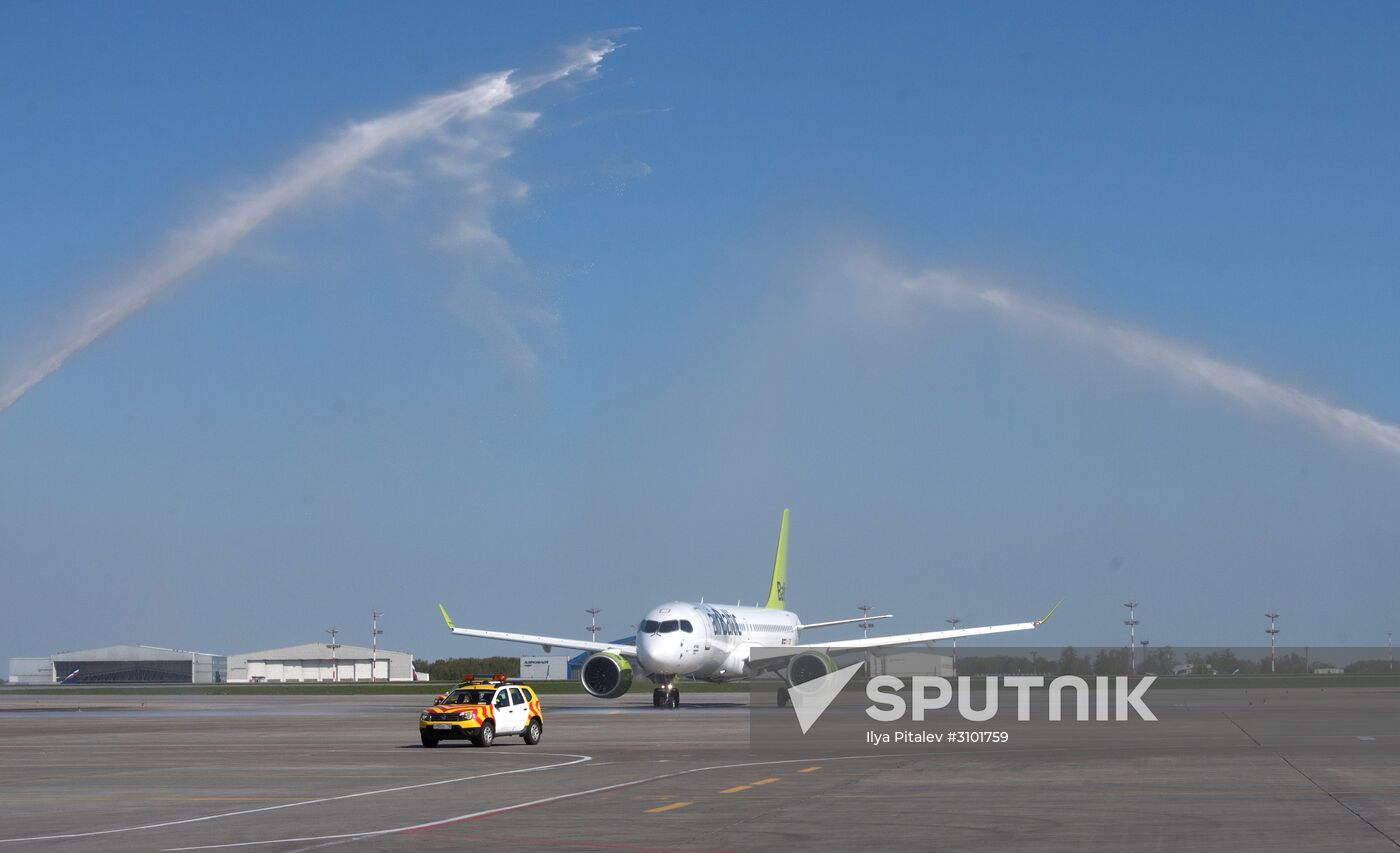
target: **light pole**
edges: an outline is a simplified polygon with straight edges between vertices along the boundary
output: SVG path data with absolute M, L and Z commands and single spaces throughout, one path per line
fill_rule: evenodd
M 331 638 L 331 642 L 326 646 L 331 650 L 332 672 L 332 682 L 338 681 L 338 664 L 337 651 L 340 646 L 336 639 L 339 632 L 337 628 L 333 627 L 324 632 L 329 634 Z
M 957 637 L 952 637 L 952 664 L 955 675 L 957 671 Z M 956 627 L 962 620 L 958 618 L 948 618 L 944 621 L 951 625 L 953 630 L 956 630 Z
M 869 629 L 874 626 L 869 620 L 868 615 L 870 611 L 874 609 L 871 605 L 865 603 L 855 608 L 862 612 L 861 622 L 856 626 L 863 630 L 863 637 L 868 638 Z
M 1387 633 L 1388 656 L 1389 660 L 1389 670 L 1393 675 L 1393 632 L 1389 631 Z
M 588 628 L 592 639 L 596 641 L 597 633 L 601 630 L 596 621 L 597 615 L 602 611 L 598 608 L 590 608 L 584 611 L 589 614 L 591 618 L 591 622 Z
M 1122 604 L 1130 610 L 1130 618 L 1123 623 L 1128 626 L 1130 630 L 1130 639 L 1128 647 L 1130 654 L 1130 671 L 1135 674 L 1136 668 L 1136 651 L 1135 628 L 1139 621 L 1135 616 L 1135 609 L 1139 603 L 1135 601 L 1132 601 Z
M 384 633 L 379 627 L 379 619 L 384 613 L 373 608 L 372 613 L 372 646 L 370 680 L 372 682 L 376 680 L 377 668 L 377 638 Z
M 1270 668 L 1271 674 L 1276 674 L 1276 640 L 1279 630 L 1276 626 L 1276 621 L 1279 616 L 1278 612 L 1269 612 L 1264 615 L 1270 620 L 1270 627 L 1265 631 L 1269 635 L 1270 649 Z

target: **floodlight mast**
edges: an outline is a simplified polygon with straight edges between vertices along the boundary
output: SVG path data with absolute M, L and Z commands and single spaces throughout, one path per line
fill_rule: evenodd
M 862 617 L 857 626 L 863 630 L 863 637 L 868 638 L 869 629 L 873 627 L 873 623 L 869 621 L 868 614 L 874 608 L 866 602 L 856 608 L 862 612 Z
M 957 639 L 955 636 L 952 640 L 952 664 L 955 675 L 957 671 Z M 963 620 L 959 618 L 954 617 L 945 619 L 945 622 L 951 625 L 953 630 L 956 630 L 956 626 Z
M 1270 651 L 1270 668 L 1271 674 L 1276 673 L 1276 640 L 1279 630 L 1276 625 L 1276 621 L 1280 614 L 1276 612 L 1269 612 L 1264 615 L 1270 620 L 1270 627 L 1265 631 L 1269 635 Z
M 598 608 L 590 608 L 585 610 L 586 613 L 590 614 L 591 622 L 587 629 L 590 633 L 591 639 L 595 641 L 598 633 L 601 629 L 596 622 L 597 616 L 602 610 Z
M 331 650 L 332 672 L 332 682 L 338 682 L 338 665 L 337 650 L 341 645 L 335 640 L 339 632 L 337 628 L 333 627 L 324 631 L 331 636 L 331 642 L 326 646 Z
M 371 682 L 376 681 L 377 667 L 377 643 L 378 637 L 384 633 L 379 627 L 379 618 L 385 614 L 373 608 L 372 613 L 372 630 L 371 663 L 370 678 Z
M 1122 604 L 1130 610 L 1130 618 L 1123 623 L 1128 626 L 1130 630 L 1130 637 L 1128 647 L 1130 654 L 1130 670 L 1134 675 L 1136 671 L 1136 649 L 1135 628 L 1139 621 L 1135 616 L 1135 608 L 1140 605 L 1135 600 Z

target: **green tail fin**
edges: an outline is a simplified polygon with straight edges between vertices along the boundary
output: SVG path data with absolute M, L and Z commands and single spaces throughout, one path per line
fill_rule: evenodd
M 765 606 L 769 609 L 785 610 L 786 606 L 789 509 L 783 511 L 778 543 L 768 601 Z

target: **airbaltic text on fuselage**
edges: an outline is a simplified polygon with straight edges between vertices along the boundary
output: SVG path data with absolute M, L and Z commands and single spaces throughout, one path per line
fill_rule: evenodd
M 1048 721 L 1061 721 L 1063 693 L 1071 690 L 1075 704 L 1075 720 L 1129 720 L 1130 710 L 1146 721 L 1157 721 L 1156 717 L 1142 699 L 1156 676 L 1143 676 L 1130 691 L 1128 677 L 1096 677 L 1093 693 L 1094 715 L 1090 715 L 1090 688 L 1086 679 L 1076 676 L 1059 676 L 1050 681 L 1048 687 L 1043 676 L 986 676 L 984 691 L 973 691 L 971 676 L 958 676 L 957 710 L 964 719 L 975 722 L 990 720 L 998 713 L 998 685 L 1017 690 L 1017 721 L 1030 720 L 1031 689 L 1046 688 L 1048 695 Z M 901 693 L 905 688 L 905 680 L 892 676 L 876 676 L 866 686 L 866 697 L 874 704 L 866 710 L 867 716 L 879 722 L 893 722 L 903 718 L 912 711 L 912 721 L 923 721 L 926 712 L 947 707 L 952 700 L 952 685 L 948 678 L 933 676 L 916 676 L 911 679 L 912 697 L 908 702 Z M 972 707 L 980 692 L 982 708 Z M 1110 716 L 1110 698 L 1115 699 L 1112 709 L 1117 714 Z

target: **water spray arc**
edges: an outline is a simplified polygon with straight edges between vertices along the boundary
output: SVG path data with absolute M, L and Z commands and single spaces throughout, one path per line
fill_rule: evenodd
M 215 214 L 174 234 L 162 249 L 132 275 L 103 289 L 68 321 L 68 331 L 47 352 L 14 369 L 12 375 L 0 378 L 0 414 L 71 359 L 141 310 L 159 295 L 209 262 L 228 253 L 256 228 L 302 203 L 385 151 L 432 136 L 455 124 L 483 119 L 522 95 L 567 77 L 591 75 L 616 44 L 604 38 L 568 50 L 568 62 L 546 73 L 524 77 L 508 71 L 485 76 L 463 88 L 423 100 L 414 107 L 355 124 L 288 162 L 257 190 L 243 194 Z
M 1106 352 L 1125 365 L 1151 371 L 1187 386 L 1204 387 L 1250 407 L 1287 416 L 1335 437 L 1371 447 L 1400 462 L 1400 427 L 1355 410 L 1341 407 L 1245 368 L 1201 353 L 1183 344 L 1071 308 L 1034 301 L 1006 290 L 990 287 L 948 272 L 932 271 L 917 275 L 902 275 L 860 256 L 847 265 L 847 271 L 856 281 L 868 281 L 885 292 L 963 310 L 990 312 L 1031 331 L 1049 335 L 1072 344 Z

